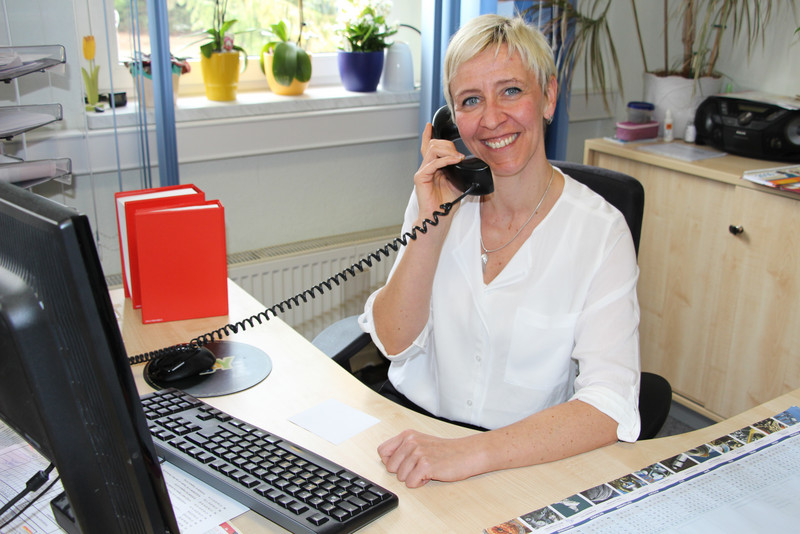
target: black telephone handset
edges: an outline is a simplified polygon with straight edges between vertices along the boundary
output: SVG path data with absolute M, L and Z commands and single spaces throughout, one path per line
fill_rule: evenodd
M 148 363 L 145 373 L 154 385 L 174 382 L 178 384 L 197 376 L 213 367 L 216 357 L 205 345 L 266 321 L 284 311 L 300 305 L 347 280 L 348 275 L 353 276 L 373 266 L 373 260 L 378 261 L 390 255 L 390 249 L 395 251 L 428 231 L 429 227 L 438 224 L 440 217 L 447 216 L 455 205 L 468 195 L 482 195 L 490 193 L 494 190 L 491 170 L 486 163 L 473 156 L 462 141 L 458 130 L 451 117 L 449 109 L 445 106 L 438 110 L 432 120 L 434 138 L 450 140 L 456 145 L 457 150 L 467 156 L 462 162 L 444 168 L 447 178 L 457 186 L 462 193 L 457 199 L 444 204 L 420 225 L 413 228 L 384 247 L 372 253 L 346 269 L 300 293 L 248 318 L 225 326 L 197 337 L 187 344 L 177 345 L 138 355 L 129 358 L 130 364 Z
M 448 166 L 443 169 L 447 178 L 462 192 L 466 192 L 471 186 L 476 185 L 471 194 L 484 195 L 493 192 L 493 183 L 491 170 L 487 164 L 473 155 L 465 145 L 455 124 L 448 106 L 442 106 L 434 115 L 432 120 L 433 134 L 434 138 L 452 141 L 458 151 L 466 156 L 464 160 L 457 164 Z

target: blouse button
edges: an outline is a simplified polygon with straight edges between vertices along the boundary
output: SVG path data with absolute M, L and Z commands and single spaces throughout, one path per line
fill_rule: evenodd
M 468 406 L 472 406 L 472 401 L 470 400 L 468 400 L 467 403 Z

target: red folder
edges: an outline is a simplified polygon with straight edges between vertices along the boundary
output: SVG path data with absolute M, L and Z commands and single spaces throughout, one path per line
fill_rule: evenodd
M 224 209 L 220 202 L 215 200 L 196 205 L 135 210 L 134 221 L 137 238 L 138 267 L 143 323 L 151 323 L 225 315 L 228 311 L 226 247 Z
M 117 213 L 118 233 L 120 241 L 120 250 L 125 297 L 131 298 L 134 308 L 141 308 L 141 298 L 139 292 L 139 285 L 136 231 L 133 222 L 135 212 L 140 209 L 189 205 L 202 203 L 206 200 L 204 193 L 194 185 L 185 185 L 171 186 L 115 193 L 115 197 Z

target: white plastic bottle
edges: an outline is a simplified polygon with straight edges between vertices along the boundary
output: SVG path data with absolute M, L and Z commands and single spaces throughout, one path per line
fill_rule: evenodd
M 672 114 L 670 109 L 665 111 L 664 126 L 664 135 L 663 140 L 666 142 L 670 142 L 674 140 L 673 121 Z

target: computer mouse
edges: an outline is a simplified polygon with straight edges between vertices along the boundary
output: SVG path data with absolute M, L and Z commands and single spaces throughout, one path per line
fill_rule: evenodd
M 216 361 L 216 357 L 211 350 L 203 346 L 194 347 L 180 347 L 150 361 L 146 369 L 149 376 L 155 383 L 168 383 L 196 376 L 205 371 L 211 369 Z

